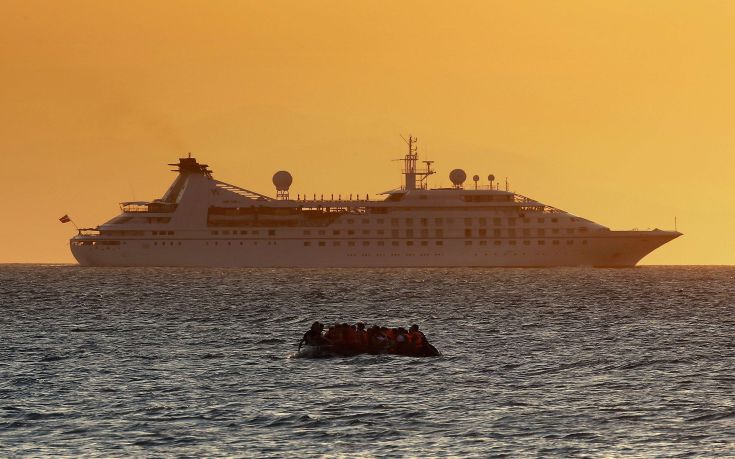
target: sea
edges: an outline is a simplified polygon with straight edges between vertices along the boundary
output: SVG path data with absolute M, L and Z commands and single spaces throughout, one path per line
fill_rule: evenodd
M 735 267 L 640 267 L 625 269 L 255 269 L 87 268 L 70 265 L 0 265 L 0 457 L 547 457 L 735 457 Z M 426 358 L 380 355 L 310 359 L 295 356 L 299 339 L 315 320 L 405 327 L 417 323 L 442 356 Z

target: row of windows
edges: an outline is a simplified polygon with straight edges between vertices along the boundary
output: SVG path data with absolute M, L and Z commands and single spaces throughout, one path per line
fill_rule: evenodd
M 328 245 L 326 241 L 303 241 L 303 246 L 316 246 L 323 247 Z M 417 245 L 426 246 L 430 245 L 430 241 L 409 241 L 403 241 L 404 246 L 412 246 Z M 498 246 L 504 243 L 513 246 L 518 245 L 519 241 L 515 240 L 494 240 L 492 244 Z M 463 242 L 467 246 L 472 246 L 476 241 L 479 246 L 487 246 L 489 241 L 485 240 L 475 241 L 467 240 Z M 332 241 L 330 246 L 341 246 L 343 241 Z M 357 245 L 357 241 L 347 241 L 346 245 L 351 247 Z M 392 240 L 390 246 L 399 246 L 401 243 L 400 241 Z M 537 240 L 535 245 L 546 245 L 546 240 Z M 360 246 L 370 246 L 372 241 L 362 241 Z M 433 244 L 439 246 L 443 246 L 445 241 L 437 240 Z M 566 245 L 572 245 L 576 243 L 574 239 L 566 240 Z M 527 246 L 532 244 L 530 240 L 521 240 L 522 244 Z M 384 241 L 376 241 L 374 245 L 381 246 L 386 245 Z M 560 240 L 553 240 L 550 245 L 561 245 Z M 582 240 L 581 244 L 585 245 L 588 244 L 588 240 Z
M 404 218 L 406 219 L 393 218 L 389 219 L 391 226 L 398 226 L 402 221 L 404 225 L 411 226 L 418 223 L 421 226 L 428 226 L 430 222 L 438 226 L 445 224 L 450 225 L 454 223 L 454 218 L 446 218 L 438 217 L 433 219 L 427 218 Z M 472 218 L 468 217 L 463 219 L 465 225 L 470 226 L 476 223 L 480 226 L 486 226 L 490 223 L 493 225 L 498 226 L 503 224 L 503 220 L 501 217 L 485 218 L 487 217 Z M 508 225 L 513 226 L 520 220 L 524 223 L 531 223 L 533 219 L 529 217 L 515 218 L 517 217 L 510 217 L 505 219 Z M 535 217 L 536 223 L 557 223 L 561 221 L 559 217 Z M 385 224 L 387 219 L 379 218 L 373 222 L 377 224 Z M 367 218 L 363 218 L 359 220 L 361 224 L 368 224 L 372 221 Z M 357 220 L 353 218 L 349 218 L 345 220 L 347 224 L 355 224 Z M 574 217 L 569 217 L 569 222 L 575 222 L 578 220 Z
M 97 242 L 83 241 L 74 244 L 77 245 L 120 245 L 120 241 L 101 241 Z M 183 242 L 154 241 L 153 246 L 181 246 Z M 303 246 L 317 246 L 322 247 L 327 246 L 327 241 L 303 241 Z M 429 241 L 413 241 L 409 240 L 402 243 L 406 246 L 413 246 L 415 245 L 426 246 L 430 245 Z M 509 240 L 505 241 L 499 240 L 493 240 L 493 245 L 499 246 L 505 243 L 512 246 L 518 245 L 518 240 Z M 346 241 L 345 245 L 350 247 L 357 246 L 357 241 Z M 439 246 L 443 246 L 445 241 L 439 240 L 435 240 L 432 245 Z M 485 240 L 476 241 L 479 246 L 487 246 L 489 241 Z M 343 241 L 332 241 L 330 246 L 341 246 Z M 401 245 L 400 241 L 392 240 L 390 246 L 396 246 Z M 372 241 L 361 241 L 361 246 L 370 246 Z M 527 246 L 532 244 L 530 240 L 521 240 L 522 244 Z M 537 240 L 535 245 L 546 245 L 546 241 L 542 240 Z M 566 245 L 571 245 L 575 244 L 575 239 L 566 240 Z M 386 241 L 375 241 L 375 245 L 380 246 L 384 246 Z M 473 245 L 474 241 L 467 240 L 463 243 L 467 246 Z M 277 245 L 277 241 L 266 241 L 266 245 Z M 562 243 L 558 240 L 553 240 L 551 245 L 559 245 Z M 219 241 L 215 241 L 211 244 L 218 247 Z M 584 245 L 588 244 L 587 239 L 580 242 Z M 226 245 L 231 246 L 233 241 L 227 241 Z M 240 246 L 244 245 L 244 241 L 239 241 Z M 208 240 L 204 245 L 211 245 Z M 123 240 L 122 244 L 127 244 Z M 253 243 L 257 245 L 257 241 Z
M 221 235 L 225 236 L 232 235 L 249 235 L 247 234 L 254 235 L 259 235 L 261 231 L 257 230 L 214 230 L 210 232 L 213 235 Z M 276 233 L 276 229 L 269 229 L 266 233 L 270 236 L 274 236 Z
M 152 231 L 152 235 L 173 235 L 176 233 L 173 231 Z
M 464 237 L 486 237 L 491 235 L 497 237 L 506 236 L 511 237 L 515 237 L 520 235 L 515 228 L 511 228 L 504 230 L 498 228 L 492 229 L 492 232 L 484 228 L 475 230 L 467 227 L 464 231 Z M 529 228 L 524 228 L 521 234 L 525 237 L 530 237 L 534 234 L 540 236 L 545 236 L 548 230 L 551 234 L 562 234 L 561 228 L 541 228 L 533 230 Z M 407 237 L 430 237 L 430 230 L 426 229 L 422 229 L 415 231 L 412 229 L 404 229 L 403 234 Z M 375 230 L 373 234 L 369 228 L 358 232 L 363 236 L 372 234 L 379 236 L 385 235 L 386 231 L 381 229 Z M 356 230 L 332 230 L 331 234 L 337 236 L 344 234 L 349 236 L 356 235 Z M 580 228 L 565 228 L 565 234 L 583 233 L 587 233 L 587 228 L 582 227 Z M 328 230 L 304 230 L 302 235 L 326 235 Z M 437 229 L 433 230 L 433 237 L 444 237 L 444 229 Z M 394 229 L 390 231 L 390 236 L 396 238 L 401 236 L 400 230 Z

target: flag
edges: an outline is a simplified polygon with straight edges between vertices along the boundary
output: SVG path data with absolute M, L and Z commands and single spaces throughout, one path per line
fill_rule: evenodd
M 71 221 L 70 217 L 69 216 L 65 214 L 65 215 L 58 219 L 62 223 L 66 223 Z

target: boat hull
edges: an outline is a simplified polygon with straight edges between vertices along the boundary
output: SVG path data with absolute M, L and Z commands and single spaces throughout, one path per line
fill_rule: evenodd
M 310 241 L 308 247 L 302 239 L 249 239 L 227 238 L 207 239 L 185 238 L 166 240 L 130 239 L 86 244 L 79 238 L 71 239 L 71 251 L 81 266 L 218 267 L 274 268 L 279 267 L 542 267 L 566 266 L 633 267 L 648 253 L 682 234 L 676 231 L 607 231 L 583 237 L 551 239 L 517 239 L 512 246 L 509 239 L 472 240 L 469 245 L 466 239 L 444 239 L 441 246 L 434 240 L 415 240 L 409 245 L 401 239 L 395 247 L 392 239 L 378 240 L 340 240 Z

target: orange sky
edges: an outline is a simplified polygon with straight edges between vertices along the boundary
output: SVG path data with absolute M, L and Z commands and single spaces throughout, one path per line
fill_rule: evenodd
M 673 229 L 675 215 L 685 235 L 644 258 L 644 264 L 735 264 L 735 159 L 735 1 L 474 1 L 470 2 L 320 1 L 176 1 L 104 2 L 4 0 L 0 5 L 0 150 L 4 169 L 0 183 L 4 221 L 0 231 L 0 262 L 73 262 L 67 243 L 75 230 L 56 219 L 68 212 L 80 226 L 94 226 L 117 214 L 119 200 L 159 198 L 174 176 L 165 165 L 189 151 L 212 166 L 216 178 L 272 195 L 271 175 L 283 168 L 295 175 L 292 193 L 369 193 L 373 195 L 399 184 L 398 159 L 406 149 L 398 134 L 417 134 L 421 152 L 437 162 L 433 185 L 448 185 L 447 171 L 460 166 L 470 174 L 508 176 L 513 190 L 616 229 L 655 227 Z

